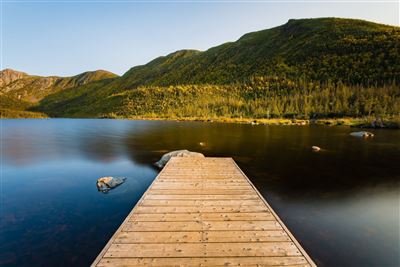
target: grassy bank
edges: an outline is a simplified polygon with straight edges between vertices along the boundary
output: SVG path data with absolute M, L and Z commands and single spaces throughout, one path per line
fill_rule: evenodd
M 45 114 L 40 112 L 33 112 L 20 110 L 4 109 L 0 109 L 0 118 L 4 119 L 5 118 L 13 119 L 14 118 L 22 119 L 27 118 L 48 118 L 50 117 Z

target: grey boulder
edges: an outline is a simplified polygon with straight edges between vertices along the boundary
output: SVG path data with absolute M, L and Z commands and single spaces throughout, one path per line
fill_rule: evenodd
M 356 137 L 360 137 L 364 138 L 373 137 L 374 135 L 375 134 L 368 132 L 364 131 L 360 131 L 358 132 L 354 132 L 350 133 L 350 135 Z
M 122 178 L 106 177 L 102 177 L 97 180 L 97 185 L 98 191 L 104 192 L 108 192 L 109 190 L 114 188 L 125 182 L 126 178 Z
M 176 150 L 178 151 L 174 151 L 164 154 L 159 161 L 157 161 L 154 165 L 160 168 L 163 168 L 172 157 L 203 157 L 205 156 L 201 153 L 188 151 L 189 150 Z

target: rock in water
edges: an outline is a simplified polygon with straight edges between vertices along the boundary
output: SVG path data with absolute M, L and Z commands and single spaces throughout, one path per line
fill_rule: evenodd
M 322 149 L 320 147 L 316 146 L 312 146 L 312 150 L 316 152 L 320 151 Z
M 176 150 L 178 151 L 173 151 L 163 155 L 161 159 L 157 162 L 154 165 L 160 168 L 163 168 L 172 157 L 203 157 L 205 156 L 201 153 L 188 151 L 189 150 Z
M 365 138 L 372 137 L 374 136 L 374 134 L 369 132 L 364 131 L 360 131 L 358 132 L 353 132 L 349 134 L 352 136 Z
M 102 177 L 97 180 L 97 185 L 98 191 L 104 192 L 108 192 L 111 189 L 116 187 L 125 182 L 126 178 L 122 178 L 106 177 Z

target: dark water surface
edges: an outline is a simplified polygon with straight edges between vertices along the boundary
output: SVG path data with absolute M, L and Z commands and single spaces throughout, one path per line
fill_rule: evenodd
M 228 156 L 234 158 L 318 265 L 323 266 L 400 266 L 399 256 L 400 130 L 376 130 L 374 139 L 362 140 L 348 135 L 356 129 L 335 127 L 287 126 L 259 126 L 190 122 L 52 119 L 48 120 L 2 120 L 2 157 L 0 243 L 0 266 L 86 266 L 91 263 L 158 173 L 151 164 L 169 150 L 186 149 L 202 152 L 207 156 Z M 127 182 L 105 195 L 97 191 L 95 184 L 97 178 L 104 176 L 127 176 Z M 312 144 L 324 149 L 317 154 L 311 151 Z

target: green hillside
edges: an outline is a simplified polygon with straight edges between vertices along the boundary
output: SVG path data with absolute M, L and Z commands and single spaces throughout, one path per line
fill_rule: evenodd
M 146 65 L 133 68 L 121 77 L 118 84 L 120 88 L 130 88 L 140 85 L 165 85 L 210 83 L 215 84 L 223 84 L 246 80 L 253 76 L 277 75 L 295 79 L 302 78 L 321 81 L 339 81 L 354 84 L 365 84 L 385 83 L 400 76 L 400 28 L 382 25 L 360 20 L 328 18 L 314 19 L 290 20 L 284 25 L 270 29 L 246 34 L 236 42 L 226 43 L 203 52 L 188 50 L 178 51 L 167 56 L 158 58 Z
M 270 29 L 246 34 L 236 41 L 223 44 L 203 52 L 192 50 L 182 50 L 154 60 L 145 65 L 133 67 L 121 77 L 100 80 L 84 84 L 78 84 L 42 97 L 38 105 L 30 109 L 58 117 L 134 117 L 183 118 L 193 117 L 206 118 L 228 117 L 233 118 L 275 118 L 282 117 L 291 118 L 387 116 L 398 116 L 400 112 L 399 96 L 400 92 L 400 28 L 359 20 L 331 18 L 289 20 L 286 24 Z

